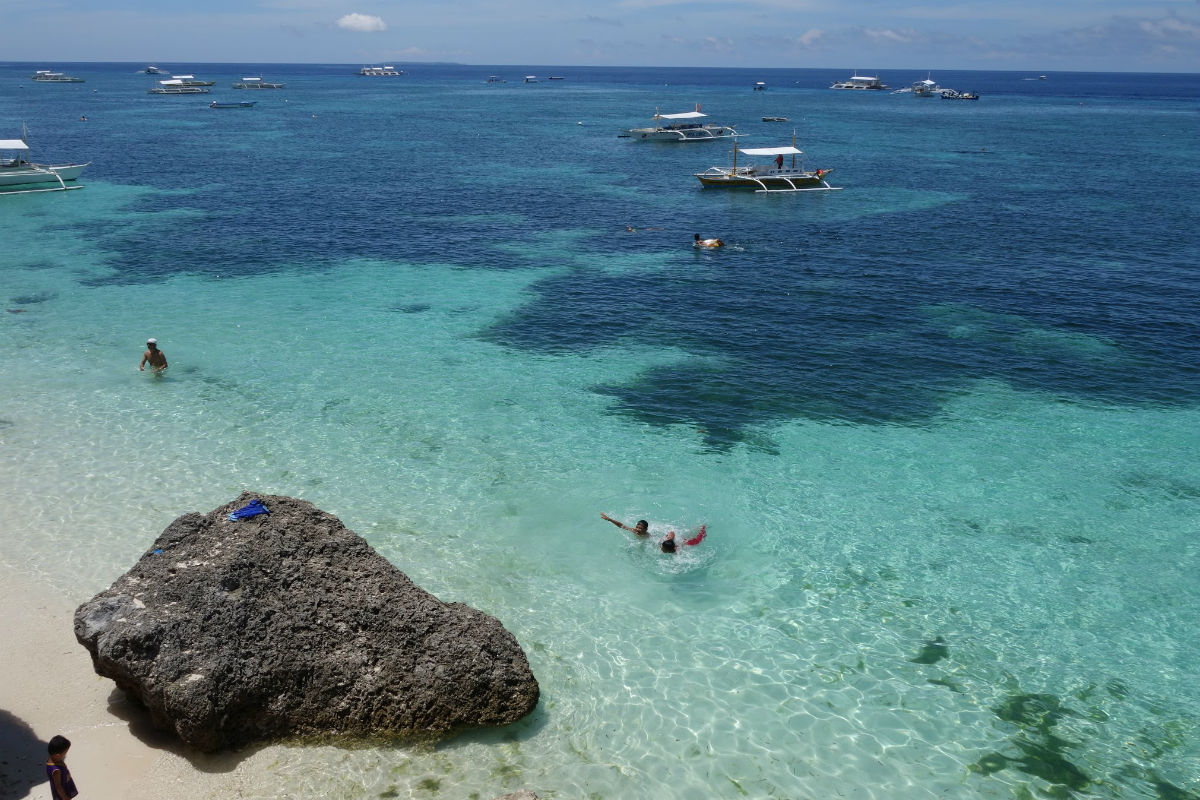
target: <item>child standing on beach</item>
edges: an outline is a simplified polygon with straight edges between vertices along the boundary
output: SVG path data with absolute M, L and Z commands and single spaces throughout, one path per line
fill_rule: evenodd
M 78 793 L 68 768 L 65 763 L 65 757 L 71 745 L 70 741 L 60 735 L 56 735 L 48 742 L 48 753 L 49 757 L 46 763 L 46 771 L 50 782 L 52 793 L 52 800 L 69 800 L 75 797 Z

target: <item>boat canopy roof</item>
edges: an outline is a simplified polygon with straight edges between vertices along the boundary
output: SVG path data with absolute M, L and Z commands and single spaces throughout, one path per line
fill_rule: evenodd
M 657 114 L 656 117 L 663 119 L 692 119 L 706 117 L 707 115 L 698 111 L 689 111 L 691 112 L 686 112 L 671 114 Z
M 165 86 L 182 85 L 183 80 L 178 78 L 171 78 L 173 79 L 160 80 L 159 83 Z
M 0 140 L 0 150 L 29 150 L 28 145 L 22 140 L 17 139 L 15 140 L 10 139 L 6 140 Z
M 802 151 L 792 146 L 783 146 L 785 147 L 763 148 L 738 148 L 739 152 L 747 155 L 756 156 L 770 156 L 783 155 L 802 154 Z

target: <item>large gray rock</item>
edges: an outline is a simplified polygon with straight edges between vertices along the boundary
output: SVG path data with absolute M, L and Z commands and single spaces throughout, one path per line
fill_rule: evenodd
M 75 612 L 75 636 L 92 654 L 95 669 L 147 708 L 156 726 L 175 733 L 188 745 L 206 751 L 233 748 L 261 739 L 329 734 L 371 737 L 440 735 L 467 726 L 497 726 L 514 722 L 536 707 L 540 690 L 518 641 L 494 618 L 460 603 L 445 604 L 416 585 L 334 517 L 306 502 L 287 497 L 244 494 L 233 503 L 204 515 L 193 513 L 178 517 L 131 570 Z M 272 513 L 234 522 L 226 515 L 259 496 Z

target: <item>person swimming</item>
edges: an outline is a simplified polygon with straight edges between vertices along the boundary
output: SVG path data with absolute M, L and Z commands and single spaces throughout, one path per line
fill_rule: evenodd
M 600 516 L 605 520 L 624 530 L 629 531 L 640 537 L 644 537 L 648 535 L 648 522 L 645 520 L 639 520 L 634 527 L 630 527 L 602 512 Z
M 649 535 L 647 520 L 639 520 L 632 528 L 602 512 L 600 513 L 601 518 L 624 530 L 634 533 L 637 537 L 645 537 Z M 662 552 L 673 554 L 677 552 L 680 543 L 676 539 L 676 533 L 672 530 L 658 543 Z M 683 545 L 692 546 L 698 545 L 706 537 L 706 525 L 701 525 L 696 533 L 682 542 Z
M 694 236 L 694 247 L 699 248 L 716 248 L 724 246 L 725 243 L 719 238 L 715 238 L 701 239 L 699 234 L 697 232 Z

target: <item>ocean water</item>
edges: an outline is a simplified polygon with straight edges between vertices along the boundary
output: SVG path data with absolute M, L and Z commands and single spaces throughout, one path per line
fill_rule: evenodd
M 825 89 L 845 71 L 413 66 L 403 78 L 359 78 L 348 65 L 188 65 L 182 70 L 218 82 L 210 96 L 154 97 L 139 64 L 0 64 L 0 139 L 19 135 L 23 120 L 39 161 L 91 160 L 78 192 L 0 197 L 0 559 L 83 601 L 121 574 L 176 515 L 225 503 L 244 489 L 300 496 L 339 516 L 424 588 L 496 615 L 521 641 L 544 692 L 538 710 L 516 725 L 424 746 L 276 746 L 240 755 L 244 797 L 489 797 L 522 787 L 559 798 L 1200 798 L 1200 245 L 1200 84 L 1194 75 L 944 73 L 933 78 L 983 97 L 968 103 Z M 703 191 L 691 174 L 730 160 L 728 144 L 653 145 L 617 138 L 618 131 L 700 103 L 717 123 L 737 123 L 746 147 L 797 143 L 842 191 L 770 195 Z M 654 537 L 707 525 L 706 540 L 671 557 L 602 521 L 649 519 Z M 146 336 L 156 336 L 172 365 L 162 378 L 136 370 Z M 45 67 L 82 75 L 84 84 L 32 84 L 27 75 Z M 287 88 L 247 94 L 228 84 L 259 72 Z M 209 110 L 209 100 L 256 99 L 253 110 Z M 717 252 L 692 249 L 695 232 L 730 243 Z M 883 74 L 899 87 L 926 75 Z

